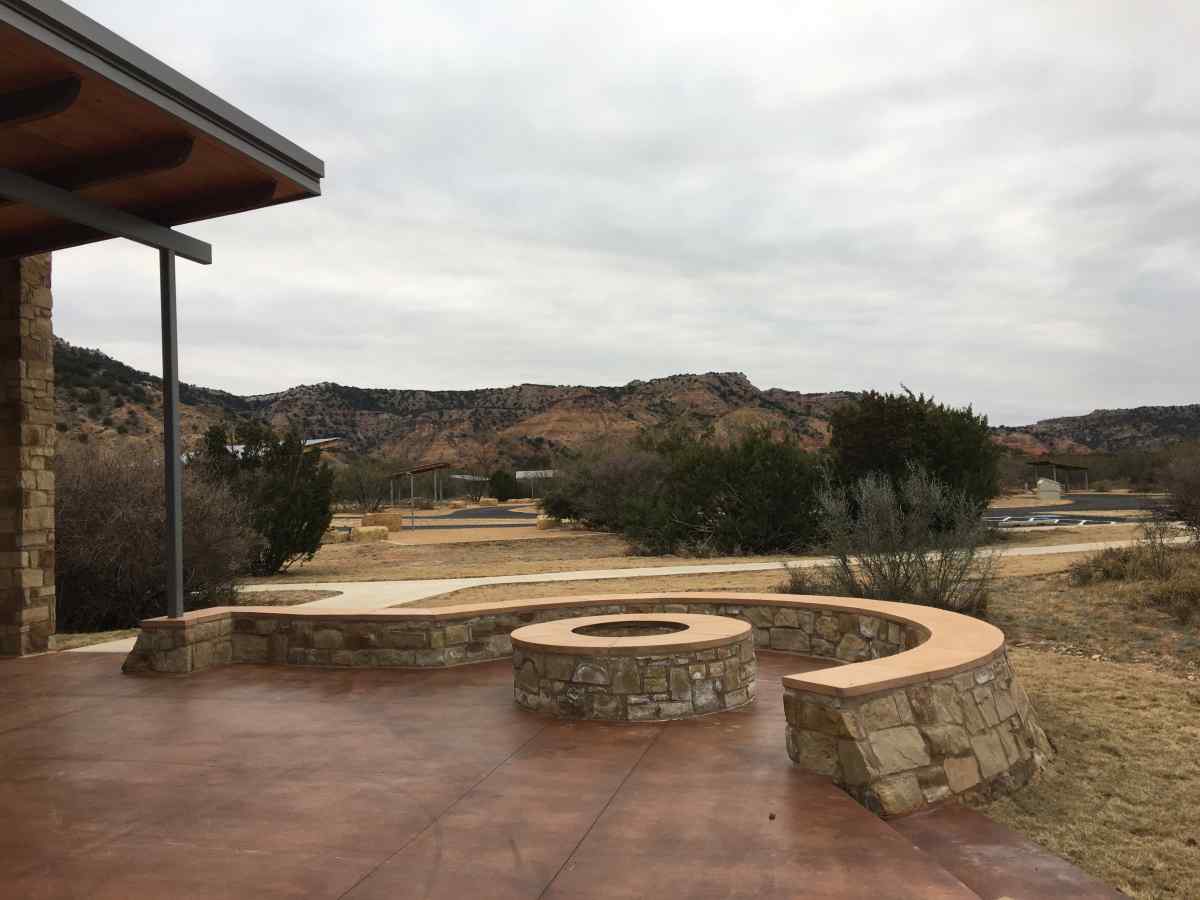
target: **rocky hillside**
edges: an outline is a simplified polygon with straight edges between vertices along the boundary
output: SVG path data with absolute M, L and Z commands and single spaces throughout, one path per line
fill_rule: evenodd
M 408 463 L 453 459 L 461 463 L 499 451 L 520 467 L 546 465 L 558 449 L 576 447 L 599 435 L 633 434 L 643 427 L 681 421 L 725 431 L 752 424 L 795 433 L 806 446 L 817 448 L 828 442 L 828 419 L 833 409 L 853 396 L 850 392 L 802 393 L 779 389 L 759 390 L 742 373 L 709 373 L 631 382 L 621 387 L 556 386 L 532 384 L 464 391 L 365 389 L 329 383 L 300 386 L 279 393 L 244 397 L 191 385 L 181 387 L 184 440 L 193 440 L 212 423 L 239 417 L 265 418 L 281 429 L 294 422 L 310 437 L 341 436 L 352 453 L 381 453 Z M 96 351 L 75 347 L 61 340 L 55 344 L 59 431 L 82 440 L 156 440 L 161 433 L 161 381 Z M 1029 426 L 994 428 L 997 442 L 1028 454 L 1108 452 L 1132 448 L 1151 449 L 1180 440 L 1200 440 L 1200 404 L 1097 411 L 1085 415 L 1044 420 Z
M 1100 409 L 1085 415 L 1042 420 L 1032 425 L 1017 427 L 999 427 L 995 429 L 996 439 L 1004 445 L 1030 454 L 1110 452 L 1132 449 L 1155 449 L 1183 440 L 1200 440 L 1200 403 L 1175 406 L 1148 406 L 1129 409 Z
M 742 373 L 710 373 L 631 382 L 621 387 L 530 385 L 463 391 L 364 389 L 328 383 L 295 387 L 279 393 L 244 397 L 190 385 L 181 387 L 184 440 L 196 438 L 211 423 L 238 417 L 263 418 L 282 428 L 295 422 L 309 437 L 342 435 L 353 452 L 378 453 L 411 462 L 453 459 L 464 461 L 499 450 L 519 465 L 546 465 L 558 449 L 576 447 L 599 435 L 634 434 L 643 427 L 678 421 L 714 427 L 718 432 L 749 425 L 763 425 L 797 434 L 802 442 L 815 449 L 828 441 L 828 415 L 851 393 L 806 394 L 776 389 L 760 391 Z M 156 439 L 161 432 L 161 381 L 96 351 L 78 348 L 60 340 L 55 345 L 59 431 L 86 441 Z

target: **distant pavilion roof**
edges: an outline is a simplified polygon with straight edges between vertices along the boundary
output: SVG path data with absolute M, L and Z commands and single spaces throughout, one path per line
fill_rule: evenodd
M 1039 460 L 1033 460 L 1026 462 L 1026 466 L 1037 468 L 1037 467 L 1050 466 L 1067 471 L 1088 471 L 1088 467 L 1079 465 L 1061 463 L 1050 459 L 1041 459 Z
M 86 201 L 163 226 L 172 226 L 319 195 L 324 169 L 322 161 L 60 0 L 0 0 L 0 170 L 8 170 L 9 189 L 62 189 L 77 201 Z M 105 239 L 114 235 L 80 223 L 87 218 L 55 216 L 40 199 L 27 202 L 0 199 L 0 258 L 38 253 Z
M 447 469 L 451 467 L 451 464 L 447 462 L 434 462 L 417 466 L 410 469 L 395 473 L 392 477 L 404 477 Z

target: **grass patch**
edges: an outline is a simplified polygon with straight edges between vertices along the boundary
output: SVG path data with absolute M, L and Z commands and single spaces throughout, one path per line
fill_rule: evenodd
M 358 581 L 432 579 L 602 569 L 610 569 L 732 562 L 760 562 L 795 558 L 788 555 L 736 557 L 630 556 L 625 539 L 613 534 L 583 533 L 566 537 L 409 545 L 389 542 L 323 545 L 313 561 L 294 567 L 283 575 L 264 579 L 250 579 L 248 583 L 271 584 L 335 581 Z
M 1200 739 L 1200 685 L 1144 665 L 1122 664 L 1013 648 L 1010 658 L 1059 754 L 1038 782 L 985 808 L 987 814 L 1077 864 L 1095 876 L 1136 898 L 1200 898 L 1200 757 L 1195 750 Z
M 238 591 L 234 603 L 239 606 L 292 606 L 330 597 L 339 596 L 342 592 L 330 590 L 294 590 L 272 591 Z
M 680 576 L 649 576 L 578 581 L 490 585 L 463 589 L 401 606 L 433 608 L 472 603 L 486 603 L 594 594 L 734 590 L 765 593 L 774 591 L 784 574 L 778 570 L 760 572 L 720 573 Z
M 1184 674 L 1200 671 L 1200 636 L 1194 626 L 1184 626 L 1166 611 L 1148 603 L 1148 595 L 1157 582 L 1104 582 L 1073 586 L 1067 572 L 1040 576 L 1003 578 L 997 584 L 987 618 L 1004 631 L 1011 646 L 1050 650 L 1073 655 L 1097 656 L 1110 661 L 1147 663 Z
M 54 651 L 64 651 L 106 642 L 134 637 L 139 633 L 139 629 L 123 629 L 99 632 L 73 633 L 61 633 L 52 635 L 50 639 L 50 649 Z

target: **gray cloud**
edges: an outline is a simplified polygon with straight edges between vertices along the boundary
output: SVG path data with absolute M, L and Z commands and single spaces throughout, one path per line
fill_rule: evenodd
M 190 228 L 216 245 L 216 266 L 180 269 L 184 378 L 243 393 L 323 380 L 394 387 L 471 387 L 519 382 L 616 383 L 685 371 L 742 369 L 759 385 L 811 390 L 912 385 L 1009 423 L 1109 406 L 1197 401 L 1198 377 L 1189 352 L 1197 324 L 1200 115 L 1193 69 L 1200 17 L 1188 4 L 1161 4 L 1151 15 L 1128 3 L 890 3 L 854 11 L 784 3 L 707 4 L 247 3 L 162 4 L 77 0 L 85 11 L 323 157 L 329 169 L 324 198 Z M 110 244 L 61 253 L 56 262 L 56 323 L 63 336 L 157 370 L 156 261 L 145 249 Z

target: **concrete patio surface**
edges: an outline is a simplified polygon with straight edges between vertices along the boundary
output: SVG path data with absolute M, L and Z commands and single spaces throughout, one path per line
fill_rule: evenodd
M 118 654 L 61 653 L 0 662 L 0 864 L 5 872 L 3 896 L 17 898 L 512 898 L 849 898 L 1110 897 L 1114 894 L 1068 866 L 972 812 L 914 838 L 865 811 L 825 779 L 797 770 L 785 754 L 780 675 L 797 670 L 798 657 L 760 652 L 760 698 L 746 710 L 664 725 L 613 725 L 559 721 L 519 710 L 513 702 L 511 665 L 505 661 L 438 670 L 335 670 L 230 666 L 186 678 L 121 676 Z M 1003 883 L 969 861 L 1012 846 Z M 957 849 L 941 856 L 916 847 L 931 840 Z

